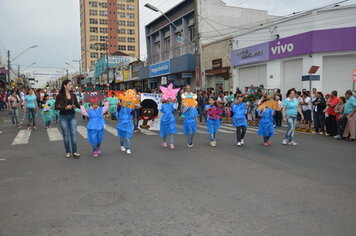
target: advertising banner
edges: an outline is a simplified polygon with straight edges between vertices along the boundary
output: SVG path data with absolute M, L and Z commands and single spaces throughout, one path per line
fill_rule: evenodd
M 141 129 L 156 130 L 156 131 L 160 130 L 160 119 L 161 115 L 159 111 L 161 107 L 161 101 L 162 95 L 160 94 L 142 93 L 141 96 L 141 113 L 139 119 L 139 126 Z

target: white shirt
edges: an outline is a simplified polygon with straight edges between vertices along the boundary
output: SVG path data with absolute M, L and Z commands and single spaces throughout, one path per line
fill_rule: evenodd
M 306 105 L 302 105 L 302 109 L 303 111 L 312 110 L 312 102 L 310 97 L 307 97 L 301 102 L 306 103 L 308 104 Z

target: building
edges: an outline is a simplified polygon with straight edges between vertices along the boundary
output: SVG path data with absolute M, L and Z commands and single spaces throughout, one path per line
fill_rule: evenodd
M 333 90 L 337 90 L 341 94 L 352 87 L 352 71 L 356 69 L 356 4 L 344 6 L 335 6 L 309 11 L 264 25 L 258 29 L 254 29 L 234 37 L 235 42 L 231 56 L 231 63 L 233 67 L 233 73 L 234 89 L 252 85 L 257 86 L 262 85 L 267 89 L 281 88 L 283 95 L 290 87 L 298 90 L 316 88 L 325 93 L 329 93 Z M 319 67 L 315 75 L 310 76 L 308 72 L 312 65 Z
M 97 59 L 103 56 L 107 52 L 98 50 L 99 49 L 97 43 L 106 44 L 106 47 L 109 54 L 113 54 L 118 51 L 125 53 L 133 57 L 139 58 L 140 51 L 139 28 L 139 0 L 98 0 L 92 1 L 84 0 L 80 0 L 80 10 L 81 44 L 81 54 L 83 71 L 86 72 L 93 70 Z
M 195 64 L 195 57 L 198 44 L 195 43 L 200 34 L 199 41 L 201 45 L 208 44 L 226 37 L 227 28 L 233 28 L 234 30 L 241 25 L 254 22 L 267 22 L 271 17 L 265 11 L 249 9 L 227 6 L 223 1 L 217 0 L 200 0 L 198 6 L 199 16 L 199 34 L 195 34 L 196 27 L 195 22 L 195 10 L 194 1 L 186 0 L 180 3 L 165 13 L 166 15 L 174 24 L 169 21 L 163 16 L 159 17 L 145 26 L 147 51 L 147 66 L 141 69 L 139 78 L 148 80 L 147 85 L 150 88 L 157 88 L 163 81 L 163 84 L 172 82 L 177 86 L 182 86 L 190 83 L 194 87 L 205 88 L 205 77 L 202 75 L 202 82 L 196 79 L 197 75 L 202 71 L 199 66 Z M 223 57 L 219 51 L 216 55 L 217 59 Z M 225 51 L 229 56 L 231 49 Z M 223 78 L 229 80 L 230 77 Z M 230 87 L 229 82 L 226 87 Z M 221 29 L 225 33 L 220 32 Z

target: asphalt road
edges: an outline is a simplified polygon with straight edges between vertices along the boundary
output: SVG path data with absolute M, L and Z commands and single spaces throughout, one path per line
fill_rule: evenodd
M 96 159 L 92 158 L 91 148 L 84 137 L 78 134 L 78 143 L 81 160 L 66 159 L 62 140 L 51 141 L 42 121 L 38 117 L 38 130 L 32 131 L 26 143 L 26 136 L 17 139 L 20 129 L 12 127 L 7 114 L 0 111 L 0 168 L 0 235 L 161 235 L 292 235 L 356 235 L 356 142 L 337 141 L 324 136 L 296 133 L 297 146 L 284 146 L 280 143 L 283 137 L 282 130 L 271 139 L 273 144 L 269 147 L 262 146 L 262 140 L 251 127 L 247 134 L 245 147 L 236 147 L 235 135 L 228 125 L 217 136 L 218 147 L 208 147 L 208 135 L 202 132 L 196 135 L 193 148 L 187 148 L 185 135 L 175 135 L 176 150 L 163 149 L 158 135 L 136 134 L 132 141 L 132 156 L 119 151 L 119 139 L 110 132 L 105 132 L 102 157 Z M 52 140 L 58 133 L 58 126 L 54 125 Z M 107 126 L 115 128 L 115 123 L 109 121 Z M 79 126 L 85 126 L 85 122 L 80 121 Z

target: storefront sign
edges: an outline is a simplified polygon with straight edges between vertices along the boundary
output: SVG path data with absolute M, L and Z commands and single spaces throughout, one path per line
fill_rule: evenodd
M 182 78 L 192 78 L 193 76 L 193 74 L 191 73 L 182 73 Z
M 111 65 L 115 65 L 128 66 L 131 62 L 135 61 L 135 58 L 130 56 L 109 56 L 109 64 Z
M 221 58 L 219 59 L 212 60 L 212 67 L 213 69 L 222 68 L 222 59 Z
M 155 77 L 168 74 L 170 73 L 170 61 L 168 60 L 162 62 L 154 64 L 149 67 L 149 71 L 150 77 Z
M 231 55 L 231 62 L 233 66 L 237 66 L 254 63 L 265 61 L 269 60 L 269 56 L 268 43 L 265 43 L 261 44 L 236 50 L 233 51 Z

